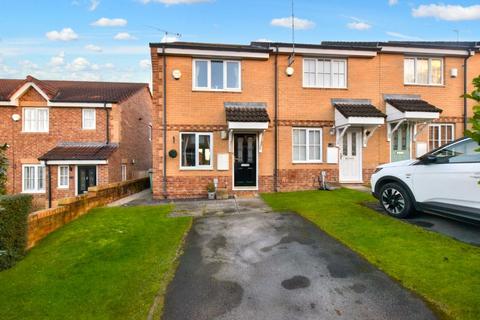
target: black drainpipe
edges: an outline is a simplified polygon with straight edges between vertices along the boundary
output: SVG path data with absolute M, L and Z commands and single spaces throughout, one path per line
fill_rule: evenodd
M 167 154 L 166 148 L 167 140 L 167 118 L 166 120 L 167 112 L 167 101 L 166 97 L 167 93 L 167 88 L 166 83 L 167 79 L 166 70 L 166 60 L 165 43 L 162 48 L 163 60 L 163 70 L 162 68 L 163 76 L 163 132 L 163 185 L 163 189 L 164 197 L 167 198 L 167 179 L 166 174 L 167 166 L 166 162 Z
M 106 112 L 106 144 L 109 144 L 110 142 L 110 136 L 109 119 L 109 109 L 107 108 L 107 104 L 108 103 L 104 102 L 104 108 Z
M 52 193 L 51 186 L 52 188 L 51 179 L 51 166 L 47 164 L 49 163 L 47 162 L 45 162 L 46 168 L 47 166 L 48 182 L 48 208 L 52 208 Z
M 277 44 L 276 48 L 275 59 L 275 66 L 274 77 L 275 75 L 274 84 L 274 192 L 278 192 L 278 54 L 279 50 Z
M 470 50 L 468 56 L 464 58 L 464 94 L 463 98 L 464 106 L 464 133 L 467 129 L 468 117 L 468 101 L 466 96 L 467 92 L 468 81 L 468 77 L 467 73 L 468 69 L 468 59 L 470 58 L 471 54 Z

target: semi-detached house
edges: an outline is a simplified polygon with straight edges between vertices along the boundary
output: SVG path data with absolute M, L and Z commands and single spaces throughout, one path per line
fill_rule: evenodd
M 317 45 L 307 44 L 265 43 L 254 42 L 249 45 L 235 45 L 177 42 L 150 44 L 153 76 L 153 145 L 154 195 L 159 198 L 197 197 L 206 195 L 205 187 L 210 181 L 232 194 L 310 189 L 317 188 L 322 172 L 328 181 L 344 183 L 366 183 L 378 164 L 412 158 L 462 136 L 472 111 L 469 102 L 460 96 L 472 89 L 471 80 L 480 73 L 479 44 L 474 42 L 323 42 Z
M 131 83 L 65 81 L 40 80 L 30 76 L 25 79 L 0 79 L 0 143 L 8 143 L 7 155 L 9 163 L 8 169 L 7 193 L 28 193 L 34 195 L 36 207 L 53 206 L 58 199 L 83 194 L 91 186 L 99 185 L 146 176 L 151 166 L 151 116 L 152 102 L 148 84 Z

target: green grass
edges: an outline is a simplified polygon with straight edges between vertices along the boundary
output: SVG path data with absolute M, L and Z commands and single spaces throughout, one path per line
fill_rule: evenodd
M 182 244 L 183 238 L 191 224 L 191 218 L 166 218 L 167 213 L 172 209 L 168 206 L 155 207 L 103 208 L 95 210 L 51 234 L 28 253 L 27 257 L 13 268 L 0 273 L 0 319 L 145 319 L 157 293 L 163 293 L 175 270 L 177 253 Z M 160 313 L 163 303 L 161 298 L 156 314 Z
M 480 248 L 463 243 L 439 234 L 427 231 L 419 227 L 380 214 L 359 204 L 364 201 L 374 201 L 373 197 L 368 194 L 352 190 L 343 189 L 331 192 L 316 191 L 270 194 L 261 195 L 275 211 L 294 211 L 311 221 L 333 237 L 338 239 L 395 279 L 424 298 L 443 318 L 468 320 L 479 319 L 480 311 Z

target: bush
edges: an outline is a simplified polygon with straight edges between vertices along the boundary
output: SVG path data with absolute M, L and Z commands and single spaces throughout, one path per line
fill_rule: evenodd
M 23 195 L 4 196 L 0 196 L 0 271 L 12 267 L 18 261 L 22 259 L 25 254 L 27 244 L 28 218 L 32 201 L 32 195 Z

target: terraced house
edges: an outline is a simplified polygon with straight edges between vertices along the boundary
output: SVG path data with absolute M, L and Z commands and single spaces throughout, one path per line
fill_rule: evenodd
M 233 45 L 177 42 L 164 44 L 150 43 L 152 61 L 154 110 L 153 125 L 154 193 L 156 197 L 196 197 L 205 195 L 205 187 L 210 181 L 231 194 L 309 189 L 317 188 L 322 172 L 328 181 L 344 183 L 365 183 L 379 163 L 410 159 L 463 135 L 472 107 L 461 95 L 471 89 L 471 79 L 480 73 L 479 44 L 474 42 L 323 42 L 319 45 L 253 42 L 249 45 Z
M 152 102 L 148 84 L 41 80 L 29 76 L 25 79 L 0 79 L 0 142 L 9 144 L 7 154 L 9 161 L 7 187 L 8 193 L 33 193 L 37 207 L 52 206 L 58 199 L 82 194 L 92 186 L 141 177 L 146 175 L 151 166 L 151 116 Z

